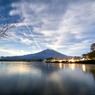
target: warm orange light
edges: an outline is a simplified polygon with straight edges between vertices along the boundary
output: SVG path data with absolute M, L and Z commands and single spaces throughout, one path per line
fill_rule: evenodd
M 73 59 L 69 60 L 69 62 L 76 62 L 74 61 L 76 60 Z
M 82 68 L 82 69 L 85 73 L 86 70 L 86 67 L 83 63 Z
M 75 64 L 69 64 L 69 66 L 73 71 L 75 68 Z
M 62 61 L 63 60 L 59 60 L 60 64 Z
M 59 63 L 59 68 L 62 69 L 63 65 L 62 67 L 62 63 Z

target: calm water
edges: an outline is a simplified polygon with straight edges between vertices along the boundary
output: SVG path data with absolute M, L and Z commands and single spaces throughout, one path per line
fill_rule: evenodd
M 74 64 L 50 63 L 40 63 L 34 62 L 36 63 L 28 62 L 0 62 L 0 95 L 95 95 L 95 65 Z

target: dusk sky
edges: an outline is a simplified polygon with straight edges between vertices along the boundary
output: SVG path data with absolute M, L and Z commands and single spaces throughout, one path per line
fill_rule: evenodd
M 64 54 L 69 55 L 76 56 L 74 55 L 79 56 L 90 51 L 90 48 L 91 44 L 95 42 L 95 0 L 0 0 L 0 15 L 2 15 L 10 24 L 17 23 L 16 26 L 9 30 L 8 35 L 7 37 L 3 38 L 0 39 L 0 56 L 8 56 L 21 55 L 35 53 L 48 48 L 56 50 Z M 0 19 L 0 24 L 5 22 L 5 19 Z

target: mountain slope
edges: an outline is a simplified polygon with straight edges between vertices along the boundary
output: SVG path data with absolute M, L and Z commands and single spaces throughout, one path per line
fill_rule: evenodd
M 53 58 L 59 57 L 60 58 L 66 58 L 70 56 L 67 56 L 56 51 L 51 49 L 47 49 L 45 50 L 44 50 L 40 52 L 34 54 L 30 54 L 21 56 L 7 57 L 3 58 L 6 59 L 13 59 L 11 60 L 15 59 L 13 60 L 18 60 L 21 59 L 19 60 L 24 59 L 28 60 L 31 59 L 44 59 L 52 57 Z
M 39 52 L 39 53 L 27 55 L 23 56 L 23 57 L 27 58 L 25 57 L 30 58 L 36 59 L 35 58 L 39 59 L 43 59 L 52 57 L 55 58 L 55 57 L 66 58 L 67 56 L 60 53 L 54 50 L 50 49 L 46 49 L 46 50 Z

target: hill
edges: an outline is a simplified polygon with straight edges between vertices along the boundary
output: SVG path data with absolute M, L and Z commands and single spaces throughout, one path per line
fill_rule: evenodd
M 65 55 L 58 52 L 52 49 L 47 49 L 45 50 L 44 50 L 40 52 L 33 54 L 31 54 L 20 56 L 7 57 L 3 57 L 1 58 L 7 60 L 5 59 L 11 60 L 24 60 L 22 59 L 27 60 L 36 60 L 41 59 L 52 58 L 50 57 L 54 58 L 58 57 L 59 58 L 66 58 L 71 57 L 66 55 Z

